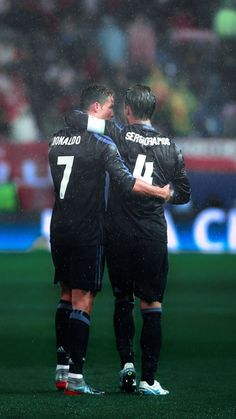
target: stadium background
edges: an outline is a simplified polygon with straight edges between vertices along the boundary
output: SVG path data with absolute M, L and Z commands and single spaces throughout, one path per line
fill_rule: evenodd
M 147 2 L 116 0 L 0 0 L 0 273 L 1 277 L 0 318 L 0 418 L 34 417 L 86 417 L 111 418 L 119 415 L 123 417 L 200 418 L 230 418 L 235 416 L 235 332 L 236 204 L 236 105 L 235 91 L 236 4 L 234 0 L 200 2 L 196 1 L 151 0 Z M 116 114 L 122 121 L 122 95 L 130 84 L 138 82 L 149 84 L 157 94 L 158 102 L 155 123 L 163 133 L 172 136 L 183 150 L 193 192 L 191 204 L 166 208 L 171 266 L 164 310 L 164 344 L 161 361 L 160 380 L 172 393 L 166 400 L 150 400 L 118 394 L 117 385 L 118 358 L 115 351 L 112 329 L 112 297 L 106 274 L 104 282 L 104 291 L 96 301 L 86 372 L 92 383 L 96 383 L 108 393 L 103 401 L 86 398 L 77 400 L 65 399 L 54 391 L 53 378 L 55 362 L 53 320 L 58 291 L 51 286 L 53 273 L 48 246 L 48 229 L 53 198 L 47 159 L 47 143 L 50 136 L 63 122 L 64 112 L 78 105 L 81 87 L 91 82 L 106 83 L 116 90 Z M 137 331 L 140 325 L 140 317 L 136 306 Z M 137 361 L 140 356 L 136 339 Z

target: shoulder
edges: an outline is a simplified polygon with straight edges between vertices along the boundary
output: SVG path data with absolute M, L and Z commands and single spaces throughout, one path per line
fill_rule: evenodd
M 49 140 L 49 147 L 51 147 L 52 146 L 55 139 L 60 137 L 64 135 L 65 135 L 65 131 L 64 128 L 61 128 L 59 129 L 52 134 Z
M 106 124 L 114 129 L 115 129 L 120 133 L 124 131 L 126 127 L 126 125 L 125 125 L 119 121 L 115 119 L 113 119 L 109 121 L 106 121 Z
M 59 129 L 53 133 L 51 137 L 52 139 L 56 137 L 66 136 L 67 135 L 71 135 L 76 131 L 69 127 L 63 127 Z
M 93 136 L 98 143 L 99 144 L 116 148 L 116 146 L 114 142 L 109 136 L 105 135 L 97 134 L 93 133 Z
M 96 147 L 99 156 L 104 156 L 102 157 L 106 159 L 109 158 L 113 158 L 119 154 L 119 153 L 118 149 L 116 145 L 113 141 L 109 136 L 97 134 L 93 134 L 93 136 L 96 142 Z
M 159 140 L 159 144 L 163 145 L 172 146 L 170 147 L 175 147 L 175 144 L 172 138 L 167 133 L 163 133 L 157 128 L 152 126 L 153 130 L 154 128 L 154 133 L 156 133 L 156 135 Z

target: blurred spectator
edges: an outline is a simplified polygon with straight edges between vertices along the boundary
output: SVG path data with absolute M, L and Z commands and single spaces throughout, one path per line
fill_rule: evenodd
M 166 133 L 168 132 L 173 135 L 182 136 L 186 136 L 191 129 L 192 125 L 192 120 L 191 116 L 194 111 L 196 111 L 198 104 L 196 98 L 188 88 L 184 79 L 176 80 L 173 77 L 176 72 L 172 73 L 172 83 L 161 70 L 156 67 L 147 79 L 146 82 L 150 86 L 157 96 L 157 115 L 155 116 L 157 125 Z
M 236 41 L 235 36 L 236 25 L 235 20 L 236 7 L 235 0 L 211 0 L 205 2 L 182 0 L 176 2 L 172 0 L 153 0 L 143 3 L 138 0 L 128 1 L 120 0 L 49 0 L 0 0 L 0 105 L 0 137 L 14 142 L 44 140 L 57 127 L 69 107 L 79 105 L 79 96 L 81 88 L 92 82 L 104 83 L 113 87 L 116 91 L 118 116 L 122 117 L 122 95 L 126 88 L 133 83 L 142 82 L 151 83 L 158 97 L 158 112 L 155 119 L 160 128 L 177 136 L 194 136 L 217 137 L 234 136 L 234 110 L 236 85 L 235 70 Z
M 83 10 L 85 14 L 85 16 L 91 17 L 92 14 L 93 18 L 95 16 L 98 14 L 102 4 L 102 1 L 100 0 L 82 0 L 82 4 Z
M 230 102 L 228 103 L 223 107 L 222 114 L 223 121 L 224 131 L 225 136 L 230 138 L 236 136 L 236 101 L 234 102 Z
M 179 30 L 184 29 L 190 29 L 194 27 L 194 23 L 193 16 L 189 12 L 184 9 L 180 9 L 176 8 L 177 10 L 169 20 L 170 27 L 173 29 Z
M 221 4 L 221 6 L 215 13 L 213 20 L 213 27 L 215 32 L 219 37 L 221 41 L 218 56 L 218 68 L 225 85 L 228 84 L 227 92 L 228 91 L 226 100 L 232 101 L 236 99 L 236 83 L 235 70 L 236 42 L 236 0 L 224 0 Z M 229 87 L 229 83 L 231 84 Z
M 30 159 L 26 159 L 23 163 L 22 168 L 22 183 L 25 185 L 36 187 L 46 187 L 50 185 L 51 185 L 51 177 L 49 171 L 43 176 L 42 175 L 40 176 L 37 172 L 37 166 L 34 160 Z
M 4 119 L 9 127 L 9 135 L 13 141 L 19 142 L 32 141 L 39 139 L 39 132 L 36 125 L 34 117 L 31 111 L 29 103 L 26 95 L 25 86 L 22 79 L 18 75 L 14 75 L 11 77 L 4 73 L 0 73 L 0 103 L 3 110 Z
M 4 15 L 6 13 L 10 10 L 10 0 L 0 0 L 0 15 Z
M 10 175 L 11 175 L 10 171 L 10 167 L 8 163 L 9 162 L 4 161 L 0 161 L 0 184 L 2 184 L 7 183 L 10 179 Z
M 129 24 L 127 28 L 128 44 L 128 52 L 129 56 L 128 58 L 130 69 L 130 74 L 132 71 L 132 76 L 134 80 L 139 79 L 147 75 L 147 74 L 152 68 L 155 64 L 156 60 L 157 40 L 155 32 L 151 22 L 142 15 L 137 15 L 134 21 Z
M 216 34 L 220 37 L 222 38 L 235 39 L 236 41 L 236 10 L 235 8 L 236 4 L 234 1 L 230 0 L 224 0 L 222 3 L 221 7 L 216 12 L 214 16 L 213 22 L 213 26 Z
M 122 65 L 126 67 L 127 65 L 127 41 L 125 33 L 122 29 L 121 25 L 117 25 L 115 18 L 109 15 L 105 15 L 101 20 L 101 24 L 98 30 L 98 38 L 99 46 L 105 62 L 104 63 L 104 71 L 107 66 L 117 67 Z
M 3 212 L 11 212 L 16 211 L 18 202 L 17 189 L 15 183 L 11 181 L 11 171 L 10 166 L 7 161 L 3 160 L 0 160 L 0 213 Z

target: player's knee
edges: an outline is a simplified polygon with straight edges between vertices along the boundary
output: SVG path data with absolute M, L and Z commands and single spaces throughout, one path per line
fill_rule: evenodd
M 140 306 L 141 310 L 152 309 L 158 309 L 160 312 L 162 308 L 162 303 L 158 301 L 150 302 L 143 300 L 140 301 Z
M 72 291 L 72 303 L 73 309 L 80 310 L 85 312 L 89 314 L 91 314 L 93 306 L 95 295 L 95 294 L 89 291 L 79 290 L 78 291 L 77 289 Z
M 65 301 L 71 302 L 72 298 L 72 292 L 68 285 L 67 285 L 62 282 L 59 284 L 61 285 L 61 289 L 60 298 Z

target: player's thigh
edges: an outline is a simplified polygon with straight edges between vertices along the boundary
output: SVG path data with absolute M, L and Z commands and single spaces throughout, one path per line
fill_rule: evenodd
M 71 284 L 70 283 L 70 250 L 68 246 L 59 245 L 55 243 L 51 243 L 51 254 L 54 266 L 54 283 L 60 283 L 58 282 L 65 284 L 66 287 L 70 288 Z
M 93 246 L 77 246 L 73 247 L 71 252 L 70 267 L 70 281 L 72 289 L 79 289 L 96 293 L 101 290 L 104 270 L 104 247 L 100 245 L 95 245 Z
M 129 241 L 123 239 L 119 237 L 115 238 L 112 238 L 107 241 L 106 252 L 106 258 L 109 277 L 112 287 L 113 291 L 115 295 L 122 295 L 126 294 L 129 295 L 133 293 L 133 283 L 132 266 L 132 262 L 134 259 L 134 255 L 132 251 L 132 247 Z
M 135 277 L 134 294 L 142 300 L 149 302 L 157 301 L 162 302 L 166 286 L 168 271 L 168 257 L 167 244 L 158 241 L 146 240 L 140 240 L 136 245 L 136 257 L 137 263 L 133 265 L 133 273 Z

